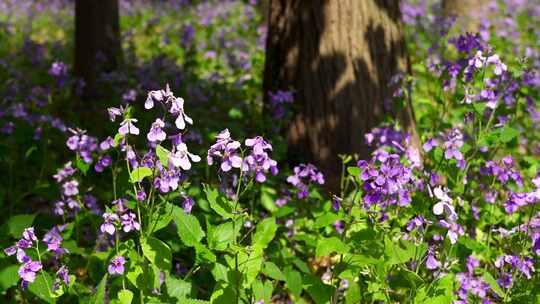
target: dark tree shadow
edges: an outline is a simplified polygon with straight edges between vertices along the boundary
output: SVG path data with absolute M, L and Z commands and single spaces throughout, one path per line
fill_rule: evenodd
M 271 3 L 270 22 L 275 25 L 269 27 L 267 46 L 267 57 L 264 81 L 264 92 L 279 90 L 295 90 L 295 116 L 288 130 L 289 146 L 289 162 L 293 165 L 303 162 L 315 162 L 327 176 L 327 183 L 332 191 L 337 192 L 341 167 L 339 154 L 358 154 L 363 157 L 367 157 L 371 151 L 364 141 L 364 134 L 382 122 L 386 115 L 403 117 L 405 125 L 413 123 L 412 119 L 385 103 L 391 96 L 392 91 L 387 85 L 392 77 L 399 71 L 405 71 L 405 67 L 399 65 L 399 61 L 406 62 L 405 43 L 403 38 L 387 43 L 388 34 L 383 26 L 370 18 L 364 33 L 348 33 L 348 39 L 358 39 L 358 43 L 367 43 L 368 58 L 351 58 L 350 54 L 335 50 L 329 54 L 321 55 L 319 51 L 325 31 L 335 24 L 328 24 L 323 6 L 328 5 L 329 1 L 299 1 L 273 0 Z M 373 0 L 378 9 L 392 22 L 400 22 L 401 17 L 399 7 L 394 0 Z M 339 16 L 339 18 L 353 18 L 356 11 L 347 16 Z M 344 85 L 341 77 L 346 77 L 351 80 Z M 353 78 L 349 74 L 352 67 Z

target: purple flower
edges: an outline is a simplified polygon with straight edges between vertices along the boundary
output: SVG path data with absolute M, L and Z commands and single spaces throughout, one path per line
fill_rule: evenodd
M 69 285 L 70 281 L 69 275 L 69 271 L 67 266 L 64 265 L 60 267 L 60 268 L 57 272 L 57 277 L 67 286 Z
M 66 196 L 74 196 L 78 194 L 79 193 L 79 189 L 78 188 L 79 184 L 77 180 L 72 180 L 63 184 L 63 194 Z
M 364 197 L 364 205 L 366 209 L 371 209 L 372 206 L 378 205 L 381 209 L 383 215 L 387 207 L 394 205 L 405 206 L 411 203 L 411 193 L 415 191 L 419 184 L 414 176 L 412 169 L 404 165 L 400 161 L 400 156 L 396 154 L 390 154 L 383 150 L 377 150 L 369 163 L 363 160 L 359 161 L 357 165 L 362 170 L 359 178 L 363 181 Z
M 303 199 L 309 197 L 309 186 L 312 184 L 316 184 L 323 185 L 325 182 L 323 174 L 312 164 L 300 164 L 293 169 L 294 174 L 287 178 L 287 182 L 291 184 L 298 189 L 297 196 L 299 199 Z
M 165 140 L 166 138 L 166 133 L 161 129 L 165 127 L 165 124 L 160 118 L 156 119 L 154 123 L 152 123 L 151 129 L 147 135 L 147 139 L 151 142 L 160 142 Z
M 463 146 L 463 136 L 459 129 L 453 129 L 448 135 L 446 140 L 443 145 L 445 152 L 444 154 L 446 159 L 450 160 L 451 159 L 456 159 L 456 161 L 463 161 L 463 156 L 459 149 Z
M 137 193 L 137 197 L 136 195 L 137 201 L 141 202 L 145 201 L 145 200 L 147 196 L 144 190 L 139 190 Z
M 29 283 L 34 282 L 36 278 L 36 273 L 42 269 L 42 265 L 40 262 L 36 261 L 32 261 L 30 260 L 24 264 L 19 268 L 18 273 L 20 277 L 24 282 Z
M 426 261 L 426 268 L 430 270 L 434 270 L 439 268 L 442 266 L 441 262 L 436 259 L 433 250 L 429 250 L 428 253 L 428 255 Z
M 114 141 L 112 137 L 108 136 L 106 139 L 101 142 L 99 146 L 101 150 L 102 151 L 106 151 L 110 149 L 110 148 L 114 146 Z
M 48 72 L 50 74 L 49 75 L 57 77 L 62 77 L 67 75 L 67 65 L 64 63 L 60 61 L 55 61 L 57 62 L 54 62 Z
M 137 91 L 133 89 L 131 89 L 127 91 L 122 95 L 122 99 L 126 102 L 131 102 L 136 100 L 137 96 Z
M 119 134 L 124 135 L 130 134 L 137 135 L 139 134 L 139 129 L 133 124 L 137 122 L 137 119 L 127 118 L 122 122 L 120 127 L 118 130 Z
M 30 228 L 25 228 L 22 234 L 23 238 L 27 241 L 31 242 L 32 243 L 36 241 L 37 241 L 37 237 L 35 236 L 34 229 L 33 227 L 28 227 Z
M 117 108 L 115 107 L 111 107 L 107 109 L 110 121 L 114 122 L 115 121 L 117 116 L 121 116 L 124 114 L 125 110 L 125 109 L 121 107 Z
M 232 140 L 229 133 L 228 129 L 225 129 L 216 136 L 217 142 L 212 145 L 208 151 L 207 156 L 207 161 L 208 165 L 212 165 L 214 162 L 214 158 L 221 158 L 221 165 L 220 167 L 223 172 L 227 172 L 234 168 L 242 168 L 242 159 L 239 155 L 237 151 L 240 146 L 241 146 L 240 142 Z
M 191 213 L 193 207 L 195 203 L 194 199 L 188 196 L 186 196 L 183 201 L 182 206 L 186 213 Z
M 136 220 L 136 216 L 135 214 L 130 212 L 130 213 L 123 214 L 121 217 L 121 223 L 123 227 L 123 231 L 127 233 L 131 231 L 131 230 L 135 230 L 139 231 L 140 229 L 140 225 Z
M 181 143 L 176 146 L 176 151 L 170 153 L 169 158 L 170 162 L 177 168 L 182 168 L 183 170 L 187 170 L 191 169 L 191 164 L 190 159 L 194 162 L 198 162 L 202 159 L 197 155 L 195 155 L 189 152 L 185 143 Z
M 253 173 L 255 176 L 255 180 L 260 183 L 266 181 L 266 173 L 269 172 L 276 176 L 278 171 L 277 166 L 277 162 L 269 157 L 268 153 L 264 151 L 272 149 L 271 145 L 267 144 L 262 137 L 257 137 L 255 138 L 246 140 L 246 145 L 252 147 L 251 153 L 245 157 L 242 166 L 242 171 L 249 173 Z
M 175 122 L 176 127 L 181 130 L 185 129 L 185 125 L 186 121 L 189 124 L 193 124 L 193 120 L 186 114 L 185 115 L 184 106 L 184 100 L 181 98 L 176 98 L 172 101 L 171 106 L 169 112 L 174 115 L 177 115 Z
M 168 84 L 167 83 L 165 90 L 162 90 L 150 91 L 147 96 L 144 107 L 148 110 L 154 107 L 154 102 L 159 102 L 168 103 L 172 101 L 175 98 L 173 94 L 170 90 L 170 88 Z
M 59 233 L 65 228 L 65 224 L 61 226 L 56 226 L 54 227 L 48 232 L 44 235 L 43 240 L 44 243 L 47 244 L 47 251 L 51 251 L 56 253 L 57 254 L 63 254 L 67 252 L 67 250 L 61 247 L 61 242 L 63 241 L 63 237 Z
M 488 63 L 486 64 L 490 64 L 495 66 L 494 70 L 494 74 L 498 76 L 500 76 L 503 72 L 507 71 L 507 66 L 503 63 L 502 62 L 497 54 L 496 54 L 487 58 L 486 62 Z
M 111 262 L 108 267 L 108 271 L 110 275 L 114 275 L 116 274 L 121 275 L 123 274 L 125 270 L 124 265 L 126 261 L 124 257 L 122 256 L 117 256 L 111 260 Z
M 112 159 L 109 155 L 105 155 L 100 158 L 99 158 L 94 167 L 95 171 L 98 172 L 103 172 L 105 168 L 111 165 L 112 163 Z
M 423 149 L 426 153 L 430 151 L 435 147 L 439 145 L 438 140 L 433 138 L 431 138 L 426 141 L 423 146 Z
M 116 229 L 114 224 L 119 221 L 119 216 L 113 213 L 104 213 L 103 216 L 104 222 L 100 227 L 101 232 L 103 233 L 107 233 L 111 235 L 115 234 Z
M 57 183 L 59 183 L 63 181 L 66 178 L 73 175 L 75 173 L 75 169 L 71 167 L 73 166 L 72 165 L 71 161 L 65 164 L 63 168 L 58 170 L 57 173 L 58 174 L 53 175 L 53 177 Z
M 332 207 L 334 210 L 335 211 L 339 211 L 341 207 L 341 205 L 342 199 L 337 196 L 334 195 L 332 201 Z

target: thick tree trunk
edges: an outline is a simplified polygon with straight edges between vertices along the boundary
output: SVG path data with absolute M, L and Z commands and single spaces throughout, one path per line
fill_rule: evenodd
M 119 19 L 119 9 L 118 0 L 76 0 L 75 11 L 75 52 L 74 75 L 85 81 L 84 98 L 93 97 L 96 93 L 96 83 L 98 75 L 102 72 L 115 70 L 121 60 L 121 45 Z
M 471 31 L 476 31 L 480 24 L 482 17 L 484 17 L 487 12 L 487 6 L 491 0 L 443 0 L 443 11 L 446 16 L 453 16 L 457 18 L 456 21 L 458 25 L 466 30 Z
M 287 130 L 292 162 L 308 159 L 315 162 L 325 173 L 330 190 L 337 191 L 341 167 L 338 155 L 357 153 L 362 157 L 367 157 L 370 151 L 365 143 L 364 134 L 379 124 L 384 114 L 391 114 L 398 117 L 404 125 L 411 128 L 415 142 L 418 142 L 414 126 L 414 119 L 411 107 L 397 112 L 384 104 L 391 97 L 392 91 L 387 86 L 392 76 L 398 73 L 407 71 L 407 59 L 403 34 L 401 29 L 399 3 L 394 0 L 270 0 L 270 9 L 265 72 L 263 85 L 265 93 L 279 89 L 295 91 L 295 102 L 298 112 Z

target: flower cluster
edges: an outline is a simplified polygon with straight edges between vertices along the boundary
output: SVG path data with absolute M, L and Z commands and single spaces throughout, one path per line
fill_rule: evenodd
M 301 164 L 293 168 L 294 174 L 287 178 L 287 182 L 298 189 L 297 194 L 298 199 L 306 199 L 309 195 L 309 188 L 311 184 L 315 184 L 322 185 L 325 183 L 324 176 L 314 165 L 310 164 Z
M 391 154 L 383 150 L 379 150 L 374 153 L 372 158 L 369 162 L 362 160 L 358 161 L 357 165 L 361 170 L 360 178 L 363 184 L 364 196 L 364 207 L 369 210 L 374 206 L 378 206 L 384 217 L 385 210 L 389 207 L 394 205 L 403 206 L 409 205 L 412 199 L 411 194 L 416 191 L 420 185 L 414 174 L 412 169 L 402 164 L 400 160 L 400 156 L 396 154 Z
M 39 251 L 39 242 L 34 232 L 34 227 L 29 227 L 24 229 L 21 239 L 12 246 L 5 249 L 4 251 L 7 256 L 16 255 L 18 262 L 22 264 L 18 270 L 18 274 L 21 279 L 21 288 L 26 289 L 28 285 L 36 280 L 37 273 L 43 269 L 43 265 L 41 261 L 41 257 Z M 68 251 L 59 246 L 63 239 L 59 233 L 65 227 L 59 226 L 60 227 L 55 227 L 44 236 L 43 240 L 47 245 L 47 251 L 54 252 L 56 256 L 62 255 Z M 34 248 L 39 258 L 39 261 L 34 261 L 27 255 L 26 250 L 30 249 Z M 62 266 L 62 275 L 67 277 L 67 266 Z M 70 284 L 68 279 L 66 284 Z
M 277 162 L 270 158 L 269 152 L 272 151 L 272 146 L 263 138 L 259 136 L 245 140 L 245 145 L 249 150 L 247 155 L 242 158 L 240 150 L 241 146 L 240 142 L 233 140 L 227 128 L 216 135 L 216 142 L 209 149 L 207 153 L 207 161 L 208 165 L 213 165 L 216 159 L 221 160 L 220 167 L 221 171 L 227 172 L 234 168 L 240 169 L 245 176 L 253 175 L 256 181 L 261 183 L 266 181 L 266 174 L 269 173 L 276 175 L 278 171 Z
M 139 231 L 141 228 L 140 224 L 137 220 L 136 215 L 132 212 L 125 206 L 126 200 L 121 198 L 113 202 L 114 208 L 117 213 L 111 213 L 107 212 L 102 215 L 104 221 L 100 227 L 100 231 L 107 234 L 112 235 L 116 232 L 118 226 L 121 226 L 123 231 L 127 233 L 131 231 Z

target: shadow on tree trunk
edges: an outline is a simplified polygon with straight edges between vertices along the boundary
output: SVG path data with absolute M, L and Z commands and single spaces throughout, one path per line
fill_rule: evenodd
M 370 150 L 364 140 L 364 134 L 381 123 L 387 115 L 395 117 L 412 133 L 413 142 L 418 142 L 415 130 L 414 116 L 411 108 L 399 109 L 391 105 L 392 88 L 387 87 L 393 75 L 407 72 L 407 58 L 398 1 L 373 0 L 303 1 L 271 0 L 270 7 L 267 52 L 263 89 L 265 93 L 279 89 L 295 91 L 295 116 L 287 131 L 289 146 L 289 159 L 292 164 L 307 161 L 313 162 L 325 173 L 329 190 L 338 193 L 341 166 L 338 154 L 357 154 L 361 157 L 369 157 Z

